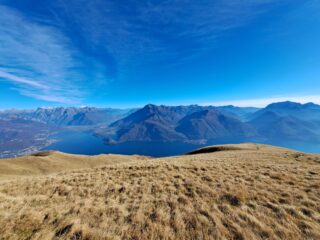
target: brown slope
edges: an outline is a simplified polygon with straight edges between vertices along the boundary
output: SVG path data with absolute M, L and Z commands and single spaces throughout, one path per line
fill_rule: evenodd
M 140 156 L 130 156 L 124 155 L 104 154 L 93 156 L 77 155 L 67 154 L 59 152 L 49 151 L 43 151 L 45 152 L 40 152 L 33 155 L 15 158 L 4 159 L 0 160 L 0 179 L 10 178 L 14 176 L 27 176 L 42 175 L 54 173 L 82 168 L 91 168 L 100 166 L 105 165 L 128 162 L 138 159 L 145 159 L 148 157 Z
M 320 190 L 320 156 L 295 152 L 290 150 L 262 145 L 237 145 L 237 150 L 220 151 L 211 153 L 147 160 L 137 160 L 121 164 L 66 172 L 54 175 L 31 177 L 20 180 L 0 182 L 0 239 L 149 239 L 320 239 L 320 216 L 319 212 Z

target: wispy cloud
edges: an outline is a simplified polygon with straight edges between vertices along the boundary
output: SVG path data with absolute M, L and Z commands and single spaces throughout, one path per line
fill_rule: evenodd
M 0 4 L 0 79 L 11 82 L 20 93 L 29 96 L 46 101 L 63 102 L 80 102 L 116 75 L 128 69 L 150 62 L 180 63 L 199 55 L 216 46 L 220 36 L 231 30 L 244 26 L 276 5 L 285 3 L 290 0 L 251 0 L 237 1 L 231 0 L 203 1 L 185 0 L 145 1 L 127 0 L 124 5 L 122 1 L 84 0 L 57 0 L 45 2 L 45 13 L 38 12 L 32 16 L 32 10 L 26 15 L 19 11 Z
M 149 61 L 154 61 L 175 59 L 179 61 L 198 55 L 217 45 L 217 39 L 225 32 L 245 25 L 274 6 L 288 1 L 266 0 L 257 0 L 235 1 L 231 0 L 205 1 L 181 0 L 159 1 L 126 1 L 125 7 L 120 1 L 107 1 L 95 0 L 91 1 L 57 0 L 52 7 L 52 11 L 57 18 L 62 19 L 67 16 L 74 26 L 78 26 L 78 32 L 82 34 L 91 47 L 108 53 L 121 65 L 140 64 Z M 143 61 L 140 60 L 143 55 Z
M 320 95 L 308 95 L 306 96 L 281 96 L 265 98 L 247 99 L 235 100 L 225 101 L 209 102 L 201 103 L 201 105 L 212 105 L 217 106 L 232 105 L 242 107 L 264 107 L 271 103 L 289 101 L 303 103 L 314 102 L 312 103 L 320 104 Z
M 80 101 L 85 95 L 84 87 L 89 84 L 92 79 L 87 79 L 80 70 L 84 66 L 82 54 L 72 47 L 72 41 L 56 28 L 46 25 L 36 23 L 16 11 L 0 5 L 0 76 L 0 80 L 11 82 L 20 93 L 42 100 L 66 103 L 64 102 Z
M 16 76 L 7 72 L 4 72 L 0 70 L 0 78 L 8 80 L 16 83 L 21 84 L 32 87 L 40 89 L 47 89 L 47 86 L 37 81 Z

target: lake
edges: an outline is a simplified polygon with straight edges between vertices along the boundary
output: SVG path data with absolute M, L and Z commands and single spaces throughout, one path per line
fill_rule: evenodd
M 204 146 L 204 145 L 200 145 L 177 142 L 129 142 L 118 144 L 113 144 L 109 145 L 104 143 L 102 139 L 96 137 L 90 132 L 84 132 L 71 131 L 65 132 L 51 136 L 58 141 L 42 149 L 43 150 L 54 150 L 74 154 L 92 155 L 112 153 L 115 154 L 122 154 L 129 155 L 136 154 L 156 157 L 160 157 L 178 155 L 185 153 Z M 320 146 L 317 144 L 310 144 L 298 142 L 264 142 L 264 143 L 293 149 L 311 153 L 320 153 Z M 205 145 L 223 144 L 232 143 L 240 143 L 244 140 L 228 140 L 212 141 Z
M 182 154 L 203 146 L 204 145 L 197 145 L 178 142 L 172 142 L 168 143 L 160 142 L 129 142 L 118 144 L 113 144 L 109 145 L 104 143 L 102 139 L 95 137 L 92 133 L 88 132 L 63 132 L 51 137 L 58 140 L 58 141 L 42 149 L 43 150 L 55 150 L 67 153 L 76 154 L 91 155 L 95 155 L 105 153 L 123 154 L 128 155 L 136 154 L 156 157 L 160 157 L 176 155 Z

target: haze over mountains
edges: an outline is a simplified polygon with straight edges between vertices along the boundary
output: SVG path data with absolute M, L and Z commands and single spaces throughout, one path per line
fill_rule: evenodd
M 241 117 L 248 110 L 244 109 L 238 113 L 240 116 L 236 115 L 236 113 L 227 111 L 222 108 L 210 106 L 206 107 L 196 106 L 198 105 L 172 107 L 166 106 L 158 106 L 150 104 L 128 116 L 108 126 L 114 129 L 115 134 L 106 138 L 116 142 L 133 141 L 200 141 L 202 142 L 213 139 L 229 137 L 240 137 L 254 135 L 254 130 L 246 123 L 241 121 Z
M 284 140 L 318 142 L 320 134 L 320 106 L 312 103 L 304 104 L 289 102 L 284 102 L 280 103 L 273 103 L 262 109 L 252 108 L 243 108 L 230 106 L 216 107 L 210 106 L 204 107 L 195 105 L 175 107 L 148 105 L 128 116 L 109 125 L 115 134 L 107 134 L 106 139 L 116 142 L 131 141 L 190 141 L 207 142 L 211 140 L 222 139 L 236 139 L 251 140 L 255 139 L 266 140 L 280 139 Z
M 120 109 L 85 107 L 79 108 L 72 107 L 46 108 L 39 108 L 35 110 L 8 110 L 0 112 L 0 136 L 1 140 L 0 157 L 6 157 L 26 154 L 51 144 L 52 140 L 49 136 L 55 133 L 68 130 L 89 132 L 102 139 L 107 144 L 115 144 L 131 142 L 177 142 L 193 144 L 200 144 L 253 141 L 258 142 L 266 142 L 274 144 L 293 141 L 315 144 L 320 142 L 320 106 L 313 103 L 302 104 L 291 102 L 270 103 L 266 108 L 246 108 L 230 106 L 217 107 L 192 105 L 188 106 L 160 106 L 149 104 L 140 109 Z
M 260 110 L 253 114 L 250 124 L 256 127 L 260 135 L 272 139 L 283 138 L 287 140 L 294 140 L 312 142 L 319 142 L 320 124 L 320 106 L 312 103 L 302 104 L 291 102 L 284 102 L 280 103 L 274 103 L 269 105 L 265 108 Z
M 84 107 L 78 107 L 80 108 L 72 107 L 57 107 L 55 108 L 38 108 L 34 110 L 7 110 L 0 113 L 0 119 L 11 119 L 20 118 L 44 123 L 53 125 L 62 126 L 78 126 L 93 125 L 102 123 L 107 124 L 125 116 L 134 109 L 118 109 L 106 108 Z
M 45 146 L 49 145 L 55 141 L 48 136 L 53 134 L 59 132 L 68 127 L 83 127 L 78 131 L 84 131 L 93 126 L 97 126 L 100 124 L 108 125 L 108 124 L 129 114 L 134 109 L 117 109 L 105 108 L 83 107 L 79 108 L 71 107 L 66 108 L 60 107 L 55 108 L 38 108 L 34 110 L 7 110 L 0 112 L 0 157 L 8 157 L 29 154 L 40 149 Z

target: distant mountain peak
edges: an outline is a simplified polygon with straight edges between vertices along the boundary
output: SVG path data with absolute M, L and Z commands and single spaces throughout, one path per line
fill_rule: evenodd
M 148 103 L 150 104 L 146 104 L 143 108 L 149 109 L 150 108 L 155 108 L 160 107 L 154 104 Z
M 309 109 L 320 109 L 320 105 L 316 104 L 312 102 L 307 102 L 309 103 L 304 104 L 305 107 Z
M 272 103 L 267 106 L 266 105 L 266 109 L 277 109 L 281 108 L 292 109 L 300 109 L 298 108 L 307 109 L 320 109 L 320 105 L 318 105 L 312 102 L 310 102 L 303 104 L 297 102 L 287 101 L 283 101 L 285 102 L 280 102 Z
M 290 101 L 283 101 L 285 102 L 280 102 L 272 103 L 267 106 L 266 105 L 266 109 L 283 108 L 299 108 L 303 106 L 301 103 L 294 102 Z
M 218 107 L 222 108 L 235 108 L 237 106 L 231 105 L 225 105 L 221 106 Z

